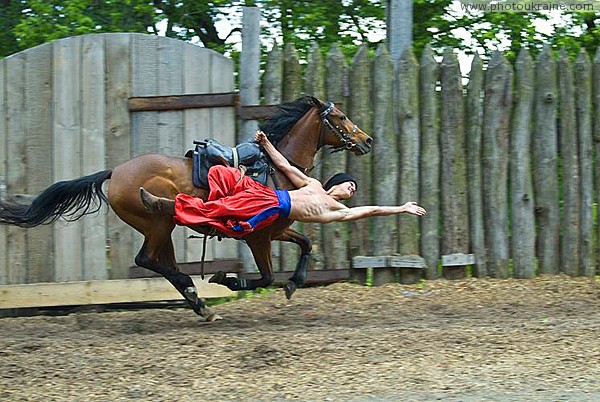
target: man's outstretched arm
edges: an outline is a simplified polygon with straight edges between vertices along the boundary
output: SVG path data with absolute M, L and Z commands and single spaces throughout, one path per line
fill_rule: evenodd
M 269 156 L 276 167 L 283 172 L 296 188 L 301 188 L 308 184 L 310 178 L 298 169 L 290 164 L 288 160 L 282 155 L 268 139 L 264 132 L 260 131 L 255 132 L 254 141 L 262 146 L 265 151 Z
M 363 206 L 350 208 L 346 208 L 332 211 L 328 211 L 318 216 L 309 219 L 310 222 L 324 223 L 353 221 L 375 216 L 385 216 L 406 213 L 412 214 L 418 216 L 422 216 L 426 214 L 425 209 L 420 206 L 415 202 L 408 202 L 401 206 Z

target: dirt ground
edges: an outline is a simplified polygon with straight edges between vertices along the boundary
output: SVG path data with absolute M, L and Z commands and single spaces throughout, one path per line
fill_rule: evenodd
M 556 276 L 525 280 L 490 280 L 430 281 L 421 286 L 388 285 L 374 288 L 342 283 L 325 287 L 300 289 L 288 303 L 280 290 L 214 307 L 224 319 L 211 324 L 200 322 L 190 309 L 176 308 L 77 313 L 64 316 L 41 316 L 0 319 L 0 401 L 115 401 L 132 400 L 155 401 L 281 401 L 291 399 L 309 401 L 600 401 L 600 284 L 589 279 Z

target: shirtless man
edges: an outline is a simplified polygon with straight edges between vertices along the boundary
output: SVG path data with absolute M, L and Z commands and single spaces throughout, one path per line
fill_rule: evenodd
M 268 205 L 271 209 L 277 209 L 274 215 L 270 215 L 270 221 L 261 221 L 263 226 L 275 220 L 278 214 L 282 213 L 293 221 L 323 223 L 351 221 L 376 216 L 382 216 L 405 213 L 421 216 L 425 215 L 426 210 L 412 201 L 400 206 L 364 206 L 349 208 L 339 201 L 351 198 L 357 189 L 356 183 L 351 176 L 344 174 L 336 174 L 323 185 L 318 180 L 309 177 L 292 165 L 288 161 L 274 146 L 262 131 L 257 131 L 254 138 L 255 142 L 261 145 L 274 164 L 291 182 L 298 189 L 281 194 L 282 190 L 275 191 L 238 174 L 238 179 L 232 181 L 228 188 L 233 190 L 242 179 L 246 179 L 253 189 L 258 188 L 272 195 L 272 199 Z M 231 221 L 231 213 L 252 202 L 258 197 L 251 191 L 246 196 L 243 189 L 236 192 L 221 189 L 215 190 L 221 194 L 229 194 L 220 198 L 209 195 L 208 202 L 194 197 L 179 194 L 175 201 L 155 196 L 140 188 L 142 201 L 149 212 L 158 213 L 165 213 L 173 216 L 176 223 L 185 225 L 204 224 L 215 226 L 213 220 L 221 212 L 222 220 L 227 220 L 225 229 L 237 230 L 240 236 L 258 228 L 253 222 L 250 228 L 239 224 L 246 224 L 253 216 L 239 216 L 239 221 Z M 221 184 L 214 177 L 214 173 L 229 175 L 238 170 L 232 168 L 213 168 L 213 183 L 217 186 Z M 239 203 L 228 209 L 223 209 L 228 199 L 235 203 L 237 199 Z M 219 201 L 215 211 L 207 211 L 206 206 L 210 206 Z M 215 212 L 208 221 L 204 215 Z M 211 184 L 211 195 L 214 188 Z M 222 226 L 222 222 L 215 222 Z M 226 181 L 225 176 L 221 181 Z M 216 229 L 222 230 L 223 226 Z

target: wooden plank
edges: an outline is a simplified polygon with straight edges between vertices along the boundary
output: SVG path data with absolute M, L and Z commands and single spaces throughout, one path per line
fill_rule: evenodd
M 446 267 L 453 266 L 461 266 L 472 265 L 477 263 L 475 254 L 470 254 L 456 253 L 454 254 L 446 255 L 442 255 L 442 266 Z
M 398 61 L 397 79 L 398 83 L 398 106 L 397 113 L 399 124 L 399 133 L 398 146 L 400 162 L 399 167 L 400 171 L 399 175 L 398 202 L 402 204 L 408 201 L 417 201 L 419 196 L 419 176 L 420 136 L 418 68 L 418 64 L 411 48 L 407 48 Z M 400 254 L 419 254 L 419 218 L 409 214 L 399 214 L 398 218 L 398 239 L 399 243 L 398 250 Z M 379 171 L 373 179 L 379 181 Z
M 5 84 L 6 70 L 6 60 L 0 60 L 0 148 L 0 199 L 5 200 L 7 195 L 7 148 L 6 150 L 7 138 L 6 121 L 7 117 L 6 106 L 6 89 Z M 8 236 L 8 226 L 4 225 L 0 225 L 0 285 L 7 284 L 9 266 L 8 261 L 8 250 L 7 246 Z
M 180 110 L 204 108 L 233 107 L 238 105 L 239 101 L 239 96 L 236 92 L 214 93 L 203 93 L 199 92 L 190 94 L 176 95 L 148 96 L 144 97 L 136 96 L 128 99 L 128 108 L 130 112 L 172 110 Z M 189 64 L 185 64 L 185 69 L 196 70 L 200 67 Z M 199 52 L 186 51 L 186 53 L 196 53 L 203 55 L 202 58 L 207 57 L 207 55 L 198 48 Z M 207 80 L 206 76 L 201 75 L 195 78 L 199 80 Z M 204 70 L 201 74 L 206 74 L 208 70 Z
M 495 52 L 489 62 L 485 77 L 485 88 L 482 157 L 482 162 L 484 205 L 485 235 L 488 252 L 487 266 L 489 275 L 501 278 L 508 278 L 508 261 L 509 257 L 508 244 L 508 208 L 507 197 L 508 169 L 509 125 L 512 101 L 512 70 L 509 64 L 500 52 Z
M 466 142 L 464 127 L 464 107 L 462 78 L 458 60 L 452 49 L 446 47 L 441 65 L 441 93 L 442 101 L 440 117 L 441 133 L 441 195 L 443 224 L 442 245 L 442 253 L 468 252 L 470 243 L 469 232 L 469 221 L 467 191 Z
M 575 114 L 575 93 L 573 69 L 566 50 L 562 48 L 558 64 L 560 108 L 560 148 L 562 159 L 562 180 L 563 212 L 561 222 L 561 269 L 565 274 L 573 276 L 578 274 L 580 259 L 580 214 L 581 208 L 579 156 Z
M 210 55 L 210 63 L 211 63 L 209 80 L 210 82 L 210 91 L 216 93 L 231 92 L 234 88 L 234 66 L 233 61 L 211 50 Z M 211 127 L 210 131 L 213 137 L 225 144 L 235 145 L 237 140 L 236 131 L 235 108 L 220 108 L 216 109 L 211 109 Z M 238 258 L 238 244 L 245 246 L 242 242 L 227 238 L 219 242 L 215 243 L 214 258 Z
M 366 133 L 371 132 L 372 118 L 371 88 L 372 82 L 371 61 L 368 56 L 369 51 L 367 45 L 363 44 L 352 59 L 349 75 L 349 80 L 352 84 L 350 88 L 348 117 Z M 371 194 L 368 188 L 372 180 L 372 155 L 368 154 L 359 157 L 350 153 L 348 157 L 347 172 L 356 179 L 359 189 L 356 193 L 348 202 L 348 206 L 353 207 L 357 206 L 372 205 Z M 364 219 L 349 223 L 350 241 L 350 256 L 371 254 L 372 240 L 370 233 L 371 219 Z
M 348 266 L 348 231 L 349 223 L 335 222 L 324 225 L 322 232 L 325 255 L 325 267 L 331 269 L 343 268 Z M 335 99 L 347 104 L 347 95 L 348 67 L 344 56 L 338 46 L 334 44 L 327 55 L 325 69 L 327 72 L 325 79 L 326 93 L 327 99 Z M 339 172 L 345 172 L 347 169 L 347 153 L 342 152 L 324 159 L 322 169 L 322 177 L 326 180 L 330 177 Z
M 145 278 L 143 279 L 80 281 L 52 283 L 43 283 L 19 285 L 6 285 L 0 286 L 0 309 L 7 308 L 15 308 L 61 306 L 134 302 L 172 300 L 184 299 L 165 278 Z M 208 283 L 208 277 L 204 282 L 198 277 L 193 277 L 200 297 L 207 298 L 230 297 L 236 294 L 224 286 Z
M 600 177 L 600 163 L 598 163 L 600 156 L 600 47 L 598 47 L 593 62 L 593 86 L 592 90 L 594 107 L 595 106 L 593 118 L 594 125 L 593 132 L 593 137 L 595 146 L 596 164 L 596 178 Z M 600 195 L 600 186 L 596 186 L 595 189 L 597 200 Z M 596 267 L 596 275 L 600 274 L 598 267 Z M 598 227 L 598 234 L 600 234 L 600 224 Z M 599 263 L 597 259 L 596 264 Z
M 511 252 L 513 261 L 514 273 L 515 278 L 531 278 L 535 276 L 535 237 L 534 198 L 530 155 L 532 134 L 531 132 L 534 94 L 533 88 L 534 78 L 533 62 L 527 50 L 522 48 L 516 63 L 516 80 L 515 84 L 516 100 L 513 116 L 510 144 L 510 191 L 511 213 Z
M 159 80 L 158 71 L 158 37 L 153 35 L 135 34 L 132 37 L 132 48 L 131 52 L 132 60 L 131 71 L 132 89 L 131 96 L 158 96 L 158 84 Z M 157 151 L 158 143 L 158 114 L 153 112 L 140 112 L 132 115 L 132 134 L 133 156 Z
M 403 268 L 422 269 L 428 268 L 426 261 L 423 257 L 416 255 L 405 255 L 401 256 L 389 256 L 389 263 L 391 267 Z
M 131 34 L 106 34 L 106 92 L 105 96 L 106 104 L 106 162 L 108 167 L 113 168 L 127 161 L 132 158 L 131 123 L 127 107 L 127 99 L 131 91 L 131 54 L 130 50 L 131 40 Z M 128 271 L 133 262 L 136 253 L 133 242 L 133 229 L 118 218 L 111 210 L 107 216 L 108 251 L 110 264 L 109 279 L 124 279 L 128 277 Z
M 80 98 L 81 92 L 80 57 L 81 37 L 73 37 L 53 42 L 53 102 L 54 106 L 53 125 L 53 181 L 71 180 L 82 176 L 80 155 L 81 149 L 81 103 Z M 61 281 L 76 280 L 82 280 L 82 222 L 67 222 L 61 219 L 54 224 L 55 280 Z
M 52 108 L 48 106 L 52 104 L 52 45 L 46 44 L 25 51 L 27 62 L 25 66 L 25 99 L 27 99 L 26 108 L 24 112 L 26 130 L 27 154 L 26 188 L 29 194 L 37 194 L 52 184 Z M 28 262 L 27 283 L 52 281 L 54 277 L 53 254 L 53 243 L 54 239 L 52 227 L 44 225 L 27 230 L 28 252 Z
M 183 77 L 184 93 L 206 93 L 210 91 L 211 51 L 208 49 L 190 45 L 184 46 L 183 63 L 185 67 L 183 71 Z M 212 136 L 211 117 L 211 111 L 208 109 L 188 109 L 183 112 L 184 118 L 184 148 L 193 149 L 193 140 L 203 139 Z M 185 227 L 186 243 L 184 261 L 188 262 L 193 261 L 200 261 L 202 254 L 202 240 L 188 237 L 191 235 L 197 235 L 197 233 Z M 218 239 L 214 238 L 208 240 L 205 259 L 210 262 L 214 257 L 214 250 Z M 205 94 L 209 96 L 212 94 Z
M 483 202 L 481 154 L 482 147 L 483 105 L 481 101 L 483 97 L 483 63 L 477 52 L 472 61 L 467 88 L 467 97 L 465 105 L 465 127 L 466 133 L 468 190 L 471 248 L 477 258 L 477 264 L 473 271 L 473 275 L 480 278 L 486 278 L 487 272 Z
M 183 77 L 185 66 L 183 57 L 184 41 L 159 36 L 157 48 L 158 81 L 158 95 L 164 95 L 183 92 Z M 157 152 L 161 154 L 180 156 L 184 155 L 185 151 L 183 132 L 183 111 L 158 111 L 158 137 Z M 178 225 L 173 231 L 171 236 L 175 252 L 176 261 L 185 261 L 186 237 L 186 231 L 184 227 Z
M 575 71 L 576 117 L 579 145 L 580 182 L 581 194 L 581 207 L 580 250 L 581 256 L 579 267 L 579 275 L 591 277 L 595 276 L 596 266 L 594 232 L 594 219 L 593 215 L 594 203 L 594 167 L 593 152 L 594 145 L 592 135 L 592 73 L 591 62 L 586 51 L 582 49 L 575 63 Z
M 325 89 L 324 84 L 324 65 L 321 51 L 315 42 L 309 51 L 304 81 L 304 92 L 318 98 L 323 98 Z M 322 232 L 323 224 L 311 223 L 302 223 L 299 230 L 312 241 L 312 250 L 309 261 L 309 270 L 325 269 L 324 252 L 322 238 Z M 310 176 L 323 182 L 321 161 L 324 155 L 324 152 L 317 152 L 314 159 L 313 164 L 315 168 L 311 171 Z
M 439 105 L 437 89 L 439 73 L 439 67 L 431 47 L 428 43 L 424 49 L 421 61 L 419 78 L 420 82 L 420 90 L 419 97 L 420 101 L 421 131 L 421 144 L 420 171 L 421 181 L 419 202 L 427 211 L 427 216 L 420 219 L 420 246 L 421 254 L 427 262 L 428 268 L 424 275 L 429 279 L 435 279 L 438 275 L 438 267 L 440 252 L 440 235 L 439 231 L 440 211 L 440 159 Z
M 557 274 L 559 267 L 559 200 L 558 177 L 558 144 L 557 121 L 558 94 L 556 68 L 551 45 L 546 45 L 536 60 L 536 74 L 535 115 L 533 141 L 535 208 L 537 227 L 537 235 L 536 248 L 540 274 Z
M 308 271 L 306 285 L 319 285 L 329 283 L 333 283 L 341 281 L 346 281 L 351 279 L 351 269 L 325 269 L 323 270 Z M 274 273 L 274 281 L 273 285 L 280 286 L 287 284 L 289 278 L 293 275 L 293 271 L 282 271 Z M 243 273 L 239 274 L 239 278 L 252 279 L 260 279 L 260 274 L 256 272 L 253 273 Z
M 7 170 L 6 175 L 7 195 L 23 194 L 27 193 L 27 181 L 26 177 L 27 167 L 27 145 L 25 119 L 25 88 L 26 54 L 18 53 L 5 59 L 6 67 L 6 122 L 2 123 L 6 125 L 6 153 Z M 27 245 L 27 230 L 14 226 L 8 226 L 7 231 L 7 283 L 25 283 L 27 279 L 28 254 Z
M 265 103 L 270 104 L 278 104 L 282 102 L 283 58 L 283 54 L 275 42 L 271 50 L 267 55 L 267 60 L 264 73 L 262 79 L 262 90 Z M 283 243 L 278 241 L 279 242 L 271 242 L 272 252 L 272 263 L 273 269 L 276 273 L 281 270 L 281 251 L 283 247 Z
M 377 268 L 381 268 L 390 267 L 389 262 L 389 256 L 353 256 L 352 259 L 352 268 L 354 269 Z
M 82 39 L 81 56 L 82 70 L 82 83 L 81 92 L 83 100 L 81 114 L 81 143 L 82 171 L 83 175 L 91 174 L 105 169 L 106 152 L 105 139 L 106 128 L 105 123 L 106 108 L 105 89 L 105 35 L 84 35 Z M 98 214 L 82 217 L 83 267 L 83 275 L 82 279 L 89 280 L 108 279 L 106 244 L 106 209 L 102 208 Z
M 241 272 L 241 263 L 239 259 L 221 259 L 219 260 L 205 261 L 204 272 L 205 275 L 209 275 L 214 274 L 220 271 L 227 273 L 237 273 Z M 178 264 L 180 272 L 190 275 L 201 275 L 202 271 L 200 262 L 187 262 Z M 153 271 L 151 271 L 145 268 L 135 266 L 129 269 L 130 278 L 160 277 L 161 275 Z

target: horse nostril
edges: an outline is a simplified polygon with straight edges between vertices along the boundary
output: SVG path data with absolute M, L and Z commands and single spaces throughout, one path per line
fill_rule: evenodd
M 370 148 L 372 147 L 373 140 L 370 136 L 365 142 L 369 149 Z

